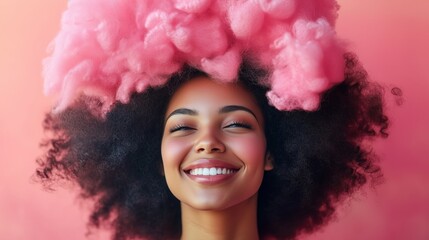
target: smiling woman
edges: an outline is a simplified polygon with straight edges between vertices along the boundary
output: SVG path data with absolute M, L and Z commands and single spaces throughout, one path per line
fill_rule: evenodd
M 164 170 L 168 187 L 181 204 L 182 222 L 183 228 L 182 239 L 207 239 L 211 236 L 217 239 L 256 239 L 258 235 L 256 224 L 257 194 L 263 178 L 264 169 L 269 169 L 267 158 L 262 111 L 251 93 L 238 84 L 232 83 L 223 84 L 217 83 L 206 77 L 199 77 L 190 80 L 175 92 L 166 111 L 168 116 L 165 126 L 161 147 Z M 199 227 L 201 222 L 206 228 Z M 200 223 L 196 225 L 191 223 Z
M 39 159 L 38 177 L 46 184 L 62 179 L 73 180 L 81 189 L 81 196 L 95 202 L 90 222 L 95 228 L 110 223 L 115 239 L 292 239 L 302 233 L 317 230 L 331 219 L 338 203 L 367 182 L 380 177 L 380 169 L 374 164 L 371 150 L 366 143 L 375 137 L 385 137 L 388 124 L 383 108 L 382 90 L 375 84 L 367 82 L 366 74 L 353 54 L 345 53 L 332 28 L 337 7 L 334 0 L 313 1 L 300 5 L 292 1 L 187 1 L 130 1 L 72 0 L 63 19 L 63 29 L 56 40 L 53 55 L 45 61 L 46 91 L 61 94 L 56 110 L 47 114 L 43 127 L 50 133 L 45 142 L 46 154 Z M 101 6 L 94 16 L 93 6 Z

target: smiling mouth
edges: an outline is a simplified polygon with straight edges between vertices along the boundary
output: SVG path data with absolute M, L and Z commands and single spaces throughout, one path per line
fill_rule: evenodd
M 229 175 L 234 173 L 238 171 L 237 169 L 221 168 L 212 167 L 210 168 L 197 168 L 186 171 L 185 172 L 190 175 L 195 176 L 208 176 L 225 175 Z
M 234 178 L 240 170 L 241 166 L 217 159 L 198 159 L 188 166 L 183 169 L 183 171 L 189 179 L 200 184 L 207 185 L 215 185 L 227 182 Z

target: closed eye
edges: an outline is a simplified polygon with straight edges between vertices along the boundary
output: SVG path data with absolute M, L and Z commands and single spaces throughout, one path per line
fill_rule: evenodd
M 252 129 L 252 126 L 246 123 L 240 122 L 234 122 L 232 123 L 231 123 L 225 126 L 224 128 L 239 128 Z
M 169 132 L 172 133 L 179 131 L 184 131 L 195 130 L 194 128 L 184 125 L 179 125 L 175 126 L 169 129 Z

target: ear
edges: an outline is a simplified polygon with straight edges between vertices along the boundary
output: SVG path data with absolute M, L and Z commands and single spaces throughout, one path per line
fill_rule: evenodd
M 274 168 L 273 163 L 273 159 L 270 153 L 268 152 L 267 152 L 265 157 L 264 168 L 265 171 L 269 171 L 273 169 Z

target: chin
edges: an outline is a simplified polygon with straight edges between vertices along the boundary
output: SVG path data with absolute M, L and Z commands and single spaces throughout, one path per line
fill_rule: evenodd
M 247 204 L 254 201 L 256 204 L 257 194 L 254 194 L 254 195 L 247 198 L 241 199 L 243 198 L 227 199 L 221 199 L 213 197 L 207 196 L 203 198 L 197 199 L 199 200 L 194 199 L 191 201 L 181 201 L 181 203 L 187 205 L 187 206 L 196 210 L 207 211 L 223 211 L 238 205 Z

